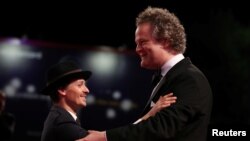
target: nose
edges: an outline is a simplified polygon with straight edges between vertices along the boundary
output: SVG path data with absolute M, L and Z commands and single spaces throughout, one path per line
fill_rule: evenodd
M 141 48 L 138 44 L 136 47 L 136 52 L 139 53 L 141 51 L 142 47 Z
M 83 88 L 84 93 L 88 94 L 89 92 L 89 90 L 87 86 L 84 86 L 84 90 Z

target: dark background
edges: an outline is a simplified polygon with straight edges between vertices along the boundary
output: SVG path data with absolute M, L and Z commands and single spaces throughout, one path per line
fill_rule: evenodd
M 184 25 L 187 35 L 187 50 L 184 55 L 190 57 L 193 63 L 203 71 L 209 80 L 213 90 L 214 100 L 210 129 L 217 128 L 223 130 L 228 130 L 232 129 L 238 131 L 245 130 L 249 130 L 250 116 L 249 96 L 250 92 L 249 86 L 250 59 L 248 54 L 250 50 L 250 10 L 238 1 L 229 5 L 228 2 L 223 7 L 212 7 L 219 4 L 212 1 L 205 1 L 193 3 L 185 2 L 178 0 L 149 0 L 130 2 L 121 1 L 101 3 L 97 1 L 79 4 L 65 3 L 68 6 L 62 6 L 62 3 L 54 4 L 36 3 L 32 6 L 26 6 L 21 8 L 17 6 L 16 10 L 9 9 L 1 13 L 2 17 L 0 25 L 0 38 L 5 39 L 8 37 L 16 37 L 27 40 L 34 46 L 50 54 L 47 61 L 43 61 L 39 75 L 48 66 L 67 54 L 68 52 L 74 55 L 80 52 L 86 52 L 102 51 L 101 46 L 107 46 L 113 49 L 113 53 L 123 56 L 127 62 L 135 62 L 133 63 L 128 63 L 130 67 L 124 70 L 122 78 L 133 76 L 124 82 L 114 78 L 107 81 L 116 83 L 105 87 L 112 91 L 118 88 L 126 95 L 122 98 L 128 97 L 138 105 L 137 108 L 128 113 L 117 110 L 117 118 L 111 120 L 104 118 L 106 114 L 99 112 L 111 107 L 112 104 L 107 104 L 102 107 L 103 101 L 96 105 L 90 105 L 82 114 L 82 119 L 87 129 L 94 129 L 101 130 L 108 129 L 130 123 L 137 118 L 147 99 L 148 94 L 143 94 L 144 89 L 149 83 L 151 72 L 139 68 L 139 58 L 134 54 L 135 46 L 134 42 L 135 18 L 137 14 L 149 5 L 154 6 L 165 7 L 176 14 Z M 107 103 L 110 103 L 111 97 L 104 95 L 104 87 L 100 93 L 96 91 L 101 88 L 96 87 L 95 82 L 91 81 L 90 87 L 98 96 Z M 23 135 L 23 138 L 39 138 L 39 132 L 42 127 L 38 127 L 29 133 L 17 133 L 18 137 Z M 39 126 L 45 114 L 46 117 L 47 109 L 43 109 L 44 111 L 40 117 L 33 116 L 32 119 L 39 119 Z M 42 80 L 37 85 L 42 88 L 43 84 L 42 79 L 38 74 L 36 80 L 28 79 L 32 81 Z M 33 111 L 36 111 L 37 107 L 32 104 L 27 106 Z M 45 99 L 38 107 L 42 105 L 49 105 Z M 8 108 L 19 110 L 22 106 L 14 107 L 13 106 Z M 211 129 L 208 133 L 209 139 L 214 140 L 211 136 Z M 18 131 L 22 131 L 23 125 L 18 127 Z M 143 90 L 138 96 L 136 90 Z M 23 121 L 28 123 L 27 118 L 23 117 Z M 1 76 L 5 75 L 2 68 L 1 69 Z M 1 88 L 5 83 L 1 80 Z M 19 102 L 12 102 L 14 106 Z M 239 2 L 241 6 L 236 6 Z

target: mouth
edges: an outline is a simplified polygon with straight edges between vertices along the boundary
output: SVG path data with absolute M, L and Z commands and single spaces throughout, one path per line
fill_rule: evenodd
M 145 58 L 146 56 L 146 54 L 140 54 L 140 58 Z
M 86 101 L 86 96 L 81 96 L 82 100 L 85 101 Z

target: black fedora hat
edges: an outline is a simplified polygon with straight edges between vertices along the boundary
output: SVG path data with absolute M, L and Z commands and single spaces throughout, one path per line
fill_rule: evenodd
M 81 78 L 85 80 L 86 80 L 90 77 L 92 73 L 89 71 L 83 71 L 75 62 L 71 61 L 62 61 L 64 62 L 60 62 L 54 65 L 50 68 L 48 70 L 46 76 L 47 80 L 46 85 L 46 87 L 42 89 L 41 93 L 45 95 L 50 95 L 52 91 L 59 87 L 66 82 L 66 83 L 73 79 L 77 79 Z

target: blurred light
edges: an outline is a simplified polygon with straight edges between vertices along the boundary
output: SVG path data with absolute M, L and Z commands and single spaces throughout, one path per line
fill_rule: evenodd
M 12 97 L 16 95 L 16 89 L 11 85 L 7 85 L 4 89 L 5 92 L 7 96 L 8 96 Z
M 21 58 L 34 59 L 41 59 L 42 57 L 42 53 L 40 52 L 34 52 L 27 50 L 28 48 L 27 46 L 21 45 L 5 44 L 1 44 L 0 47 L 1 47 L 0 54 L 5 57 L 5 58 L 9 60 L 14 59 L 16 60 Z
M 27 61 L 24 59 L 38 59 L 38 60 L 42 59 L 42 52 L 35 52 L 30 50 L 30 46 L 23 44 L 22 44 L 21 40 L 17 39 L 10 39 L 5 41 L 1 43 L 0 44 L 0 59 L 1 63 L 5 65 L 6 66 L 21 67 L 24 65 L 22 64 L 27 64 Z
M 13 38 L 6 41 L 6 43 L 8 43 L 10 45 L 17 46 L 21 45 L 21 40 L 17 38 Z
M 117 100 L 121 98 L 121 92 L 117 90 L 118 91 L 114 91 L 112 95 L 115 100 Z
M 30 85 L 27 86 L 26 91 L 29 93 L 34 93 L 36 89 L 35 86 L 30 84 Z
M 91 104 L 90 105 L 95 103 L 95 96 L 91 94 L 88 94 L 86 100 L 87 100 L 87 104 Z
M 132 109 L 132 101 L 128 99 L 126 99 L 122 101 L 120 106 L 122 110 L 126 111 L 126 112 Z
M 19 46 L 8 44 L 2 44 L 0 47 L 1 47 L 0 50 L 0 55 L 2 56 L 6 63 L 10 63 L 13 64 L 11 63 L 18 64 L 20 61 L 20 56 L 22 56 L 22 51 Z
M 21 80 L 18 78 L 13 78 L 10 83 L 10 85 L 11 85 L 16 89 L 20 88 L 21 86 Z
M 111 52 L 107 52 L 107 51 L 105 52 L 101 52 L 95 53 L 89 57 L 88 61 L 92 71 L 94 71 L 94 74 L 101 75 L 110 75 L 114 73 L 115 69 L 118 65 L 118 60 L 117 55 Z
M 106 117 L 109 119 L 114 119 L 116 117 L 116 113 L 114 109 L 110 108 L 108 109 L 107 109 L 106 113 Z
M 8 96 L 15 96 L 18 89 L 21 87 L 22 83 L 20 79 L 18 78 L 14 78 L 10 80 L 9 84 L 5 86 L 4 90 Z

